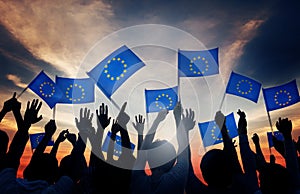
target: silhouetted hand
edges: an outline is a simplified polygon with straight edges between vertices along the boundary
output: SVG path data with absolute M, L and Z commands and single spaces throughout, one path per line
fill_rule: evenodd
M 4 102 L 4 105 L 2 111 L 4 111 L 6 113 L 12 111 L 10 110 L 16 111 L 20 111 L 21 107 L 21 103 L 17 101 L 16 96 L 16 92 L 14 92 L 13 97 L 10 99 Z
M 133 125 L 139 135 L 143 135 L 144 128 L 145 118 L 143 118 L 143 116 L 139 114 L 138 116 L 135 116 L 135 119 L 136 123 L 132 122 Z
M 276 121 L 276 126 L 279 131 L 283 134 L 284 138 L 292 138 L 291 134 L 292 130 L 292 124 L 291 120 L 288 120 L 288 118 L 281 119 L 280 116 L 277 122 Z
M 41 114 L 38 118 L 38 113 L 42 105 L 42 102 L 38 102 L 40 101 L 38 99 L 34 99 L 31 103 L 31 105 L 29 101 L 28 100 L 27 106 L 24 117 L 24 122 L 29 125 L 34 124 L 38 122 L 43 118 Z
M 244 112 L 239 109 L 237 113 L 240 116 L 238 124 L 238 133 L 239 135 L 243 134 L 247 134 L 247 125 L 246 116 L 245 112 Z
M 125 102 L 122 106 L 120 111 L 116 119 L 118 124 L 124 129 L 126 129 L 126 126 L 130 119 L 129 115 L 125 112 L 125 109 L 127 105 L 127 102 Z
M 224 114 L 220 111 L 217 111 L 215 117 L 215 121 L 219 128 L 222 130 L 223 126 L 225 123 L 225 118 Z
M 47 135 L 52 136 L 55 132 L 57 127 L 56 126 L 55 120 L 50 120 L 45 126 L 45 135 Z
M 97 122 L 98 126 L 101 125 L 102 129 L 105 129 L 110 123 L 111 117 L 108 117 L 108 108 L 106 104 L 102 103 L 99 108 L 99 112 L 97 109 L 96 112 L 98 120 Z
M 68 129 L 64 130 L 62 130 L 59 135 L 56 141 L 60 142 L 60 143 L 64 141 L 66 141 L 64 140 L 68 137 L 67 136 L 69 133 Z
M 116 120 L 113 120 L 113 122 L 112 126 L 111 131 L 113 134 L 117 134 L 121 129 L 121 127 Z
M 93 113 L 90 113 L 90 110 L 86 108 L 85 108 L 83 113 L 83 108 L 80 109 L 80 110 L 80 120 L 77 119 L 79 118 L 75 118 L 75 122 L 78 129 L 81 134 L 91 135 L 95 135 L 95 130 L 93 126 L 92 125 Z
M 298 139 L 296 143 L 295 141 L 295 146 L 299 154 L 300 154 L 300 136 L 298 136 Z
M 66 136 L 68 141 L 74 146 L 75 146 L 77 140 L 76 135 L 72 133 L 68 133 Z
M 259 145 L 259 137 L 255 132 L 252 137 L 252 140 L 255 145 Z
M 160 111 L 157 116 L 155 120 L 158 122 L 160 122 L 164 120 L 169 112 L 167 109 L 164 109 Z
M 177 102 L 176 106 L 174 108 L 173 112 L 176 122 L 180 122 L 181 117 L 183 109 L 181 103 L 182 102 Z
M 181 121 L 184 126 L 186 131 L 188 132 L 190 130 L 194 128 L 195 124 L 194 115 L 194 111 L 191 109 L 188 110 L 187 108 L 185 112 L 186 112 L 185 116 L 183 113 L 182 118 L 182 120 Z

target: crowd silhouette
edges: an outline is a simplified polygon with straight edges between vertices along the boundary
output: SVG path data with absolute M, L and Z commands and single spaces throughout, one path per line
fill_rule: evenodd
M 200 167 L 204 182 L 197 177 L 192 164 L 191 149 L 189 143 L 189 132 L 195 127 L 195 112 L 190 108 L 184 109 L 179 101 L 173 111 L 178 150 L 169 141 L 155 138 L 158 127 L 168 114 L 169 110 L 163 110 L 158 113 L 149 130 L 145 134 L 145 118 L 141 115 L 136 115 L 133 125 L 138 135 L 137 150 L 136 156 L 132 153 L 130 137 L 127 130 L 130 117 L 125 111 L 127 103 L 125 102 L 116 118 L 109 117 L 108 106 L 102 103 L 95 113 L 86 108 L 81 108 L 79 118 L 75 118 L 75 123 L 79 134 L 70 133 L 67 129 L 60 132 L 50 152 L 46 153 L 46 147 L 57 129 L 55 120 L 48 121 L 44 128 L 45 135 L 34 151 L 29 163 L 23 171 L 23 178 L 18 178 L 17 173 L 24 150 L 29 138 L 29 130 L 32 125 L 41 121 L 43 117 L 39 113 L 43 103 L 37 99 L 28 102 L 24 114 L 21 114 L 21 104 L 14 93 L 12 98 L 4 102 L 0 115 L 0 122 L 8 112 L 12 112 L 16 122 L 17 129 L 11 141 L 5 130 L 0 129 L 0 193 L 47 193 L 94 194 L 98 193 L 167 194 L 192 194 L 196 193 L 203 194 L 260 194 L 287 194 L 300 193 L 299 159 L 300 149 L 300 138 L 295 141 L 292 136 L 292 122 L 287 118 L 279 118 L 276 123 L 276 127 L 283 135 L 285 141 L 280 141 L 273 136 L 274 147 L 285 160 L 286 167 L 277 163 L 273 154 L 267 162 L 261 148 L 259 135 L 255 134 L 249 139 L 248 134 L 246 113 L 240 110 L 236 111 L 239 117 L 238 126 L 239 146 L 230 138 L 225 122 L 226 116 L 220 111 L 216 112 L 215 121 L 221 130 L 223 141 L 223 149 L 211 149 L 204 154 L 201 160 Z M 63 157 L 59 162 L 56 155 L 59 151 L 59 144 L 67 140 L 72 144 L 72 149 L 69 154 Z M 111 124 L 111 134 L 106 157 L 103 153 L 102 146 L 104 131 Z M 117 159 L 113 155 L 117 133 L 121 135 L 122 153 Z M 91 144 L 90 157 L 88 161 L 84 154 L 86 150 L 86 143 L 88 139 Z M 97 129 L 92 126 L 94 114 L 97 121 Z M 256 148 L 253 152 L 250 147 L 251 140 Z M 147 163 L 150 169 L 150 174 L 145 171 Z M 239 149 L 240 161 L 237 152 L 237 146 Z

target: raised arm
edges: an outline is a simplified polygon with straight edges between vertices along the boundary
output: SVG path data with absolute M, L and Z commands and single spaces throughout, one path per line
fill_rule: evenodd
M 13 110 L 14 105 L 15 106 L 17 99 L 15 98 L 16 96 L 16 92 L 14 92 L 13 97 L 10 99 L 4 102 L 4 104 L 1 111 L 0 112 L 0 122 L 1 122 L 5 115 L 12 110 Z
M 257 168 L 258 170 L 262 168 L 265 163 L 266 165 L 266 161 L 261 149 L 260 144 L 259 136 L 255 133 L 254 133 L 252 137 L 252 140 L 255 146 L 256 150 L 256 160 Z
M 291 177 L 292 183 L 294 189 L 297 190 L 300 188 L 300 183 L 299 168 L 297 158 L 297 154 L 294 143 L 293 144 L 292 136 L 291 131 L 292 133 L 292 124 L 291 120 L 288 120 L 288 118 L 284 118 L 284 119 L 279 118 L 276 124 L 277 129 L 282 133 L 284 137 L 285 149 L 285 158 L 287 170 L 288 170 Z
M 51 150 L 50 154 L 54 156 L 55 158 L 58 150 L 58 148 L 60 144 L 61 143 L 66 140 L 68 133 L 69 135 L 68 129 L 64 130 L 62 130 L 59 135 L 54 144 Z
M 135 119 L 136 123 L 132 122 L 133 125 L 138 134 L 138 144 L 137 148 L 139 151 L 143 142 L 143 136 L 144 130 L 145 118 L 143 118 L 143 116 L 139 114 L 138 116 L 135 116 Z
M 13 168 L 17 170 L 19 166 L 20 162 L 20 159 L 24 151 L 27 142 L 29 138 L 29 136 L 28 131 L 31 125 L 38 122 L 42 119 L 42 116 L 38 117 L 37 116 L 42 104 L 41 102 L 40 102 L 36 99 L 34 99 L 31 104 L 29 101 L 27 104 L 27 108 L 25 112 L 24 121 L 23 120 L 20 115 L 20 108 L 21 107 L 19 102 L 15 101 L 15 105 L 13 109 L 14 115 L 19 115 L 16 119 L 17 120 L 18 130 L 15 135 L 10 145 L 9 150 L 7 154 L 7 158 L 6 167 L 8 167 Z
M 221 134 L 222 134 L 224 148 L 223 149 L 227 155 L 230 161 L 230 164 L 232 164 L 232 170 L 234 173 L 235 174 L 242 174 L 242 169 L 240 164 L 238 158 L 234 143 L 230 137 L 228 133 L 228 129 L 227 128 L 225 122 L 226 124 L 226 118 L 222 112 L 221 111 L 217 111 L 215 117 L 215 121 L 218 126 L 221 130 Z M 233 130 L 234 129 L 229 129 L 229 130 Z
M 238 132 L 239 136 L 240 152 L 241 156 L 244 170 L 249 184 L 249 191 L 252 193 L 259 191 L 258 182 L 256 171 L 256 163 L 254 155 L 249 145 L 247 133 L 247 127 L 246 114 L 240 110 L 236 113 L 240 116 L 238 124 Z

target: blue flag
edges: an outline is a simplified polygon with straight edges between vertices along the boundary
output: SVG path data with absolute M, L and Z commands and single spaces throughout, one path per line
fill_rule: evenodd
M 57 85 L 63 93 L 63 95 L 59 102 L 59 103 L 72 104 L 77 104 L 94 102 L 94 82 L 89 78 L 77 79 L 58 77 L 56 77 L 56 83 Z
M 263 87 L 263 93 L 267 111 L 270 111 L 286 107 L 294 104 L 300 101 L 296 80 L 291 81 L 291 82 L 278 86 L 265 89 Z
M 124 45 L 112 53 L 99 63 L 89 72 L 87 72 L 88 76 L 94 80 L 96 84 L 101 90 L 109 99 L 116 90 L 131 76 L 137 71 L 145 65 L 137 55 L 126 46 Z
M 194 77 L 207 76 L 217 74 L 219 73 L 218 51 L 218 48 L 214 48 L 214 49 L 199 51 L 189 51 L 179 50 L 178 53 L 178 73 L 179 77 Z
M 272 132 L 267 132 L 267 136 L 268 140 L 269 148 L 273 147 L 274 145 L 272 137 Z M 278 131 L 274 131 L 273 133 L 276 139 L 280 141 L 284 141 L 284 137 L 283 137 L 282 133 L 281 133 Z
M 45 134 L 46 133 L 37 133 L 35 134 L 30 134 L 30 141 L 32 149 L 35 149 L 42 140 L 44 138 Z M 54 141 L 52 140 L 50 140 L 47 145 L 49 146 L 53 146 L 54 145 Z
M 176 85 L 176 87 L 164 89 L 150 90 L 145 90 L 146 111 L 147 113 L 152 112 L 158 112 L 162 110 L 162 109 L 173 110 L 178 100 L 178 88 Z
M 243 97 L 257 103 L 259 96 L 261 88 L 261 83 L 258 82 L 248 77 L 232 72 L 229 79 L 226 89 L 226 93 L 231 94 L 238 96 Z
M 29 88 L 45 101 L 50 108 L 52 109 L 60 99 L 62 97 L 62 93 L 61 91 L 52 80 L 52 79 L 47 76 L 44 72 L 45 71 L 41 71 L 33 80 L 28 86 L 28 88 Z
M 202 138 L 203 144 L 205 147 L 217 144 L 223 142 L 222 135 L 220 130 L 218 126 L 215 122 L 216 121 L 207 121 L 209 122 L 198 123 L 199 129 L 200 129 L 200 133 Z M 238 136 L 237 128 L 234 117 L 234 113 L 232 113 L 228 115 L 227 114 L 225 124 L 226 126 L 230 137 L 233 138 L 237 136 Z
M 120 157 L 118 156 L 120 156 L 122 152 L 122 148 L 121 137 L 117 135 L 116 134 L 116 138 L 114 144 L 114 151 L 113 155 Z M 111 139 L 110 136 L 111 138 L 111 133 L 109 130 L 102 146 L 102 151 L 106 152 L 108 151 L 109 143 Z M 135 146 L 132 142 L 131 144 L 131 149 L 133 153 Z

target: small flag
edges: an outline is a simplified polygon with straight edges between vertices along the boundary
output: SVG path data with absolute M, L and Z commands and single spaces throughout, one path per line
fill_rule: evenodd
M 238 96 L 243 97 L 257 103 L 259 96 L 261 88 L 261 83 L 258 82 L 248 77 L 232 72 L 229 79 L 226 89 L 226 93 L 231 94 Z
M 218 126 L 215 121 L 207 121 L 209 122 L 198 123 L 199 129 L 200 129 L 200 133 L 202 138 L 203 144 L 205 147 L 217 144 L 223 142 L 223 140 L 221 132 Z M 230 137 L 233 138 L 237 136 L 238 136 L 237 128 L 234 117 L 234 113 L 232 113 L 228 115 L 227 114 L 225 124 L 226 126 Z
M 114 154 L 112 154 L 119 157 L 120 156 L 122 152 L 122 148 L 121 137 L 117 135 L 116 136 L 116 137 L 114 145 Z M 111 138 L 111 133 L 109 130 L 102 146 L 102 151 L 106 152 L 108 151 L 109 143 L 111 139 L 110 136 Z M 131 149 L 133 153 L 135 146 L 132 142 L 131 144 Z
M 66 78 L 56 76 L 56 83 L 57 85 L 63 93 L 63 95 L 59 102 L 59 103 L 72 104 L 78 104 L 94 102 L 94 82 L 89 78 L 78 79 Z
M 42 140 L 44 138 L 45 134 L 46 133 L 37 133 L 35 134 L 30 134 L 30 141 L 32 149 L 35 149 Z M 49 146 L 53 146 L 54 145 L 54 141 L 52 140 L 50 140 L 47 145 Z
M 28 88 L 29 88 L 45 101 L 50 108 L 52 109 L 60 99 L 62 97 L 62 93 L 61 91 L 56 85 L 44 72 L 45 71 L 41 71 L 33 80 L 28 86 Z
M 214 49 L 198 51 L 189 51 L 179 50 L 178 53 L 178 71 L 179 77 L 194 77 L 207 76 L 217 74 L 219 73 L 218 51 L 218 48 L 214 48 Z
M 300 101 L 296 80 L 294 80 L 290 82 L 285 84 L 269 88 L 263 89 L 263 93 L 267 111 L 270 111 L 286 107 L 294 104 Z
M 162 109 L 173 110 L 178 100 L 178 88 L 176 85 L 176 87 L 164 89 L 150 90 L 145 90 L 146 111 L 147 113 L 152 112 L 158 112 L 162 110 Z
M 272 132 L 267 132 L 267 136 L 268 140 L 269 148 L 273 147 L 274 145 L 272 137 Z M 281 133 L 278 131 L 274 131 L 273 133 L 276 139 L 280 141 L 284 141 L 284 137 L 283 137 L 282 133 Z
M 141 68 L 145 65 L 134 52 L 124 45 L 112 53 L 99 63 L 89 72 L 87 72 L 88 76 L 94 80 L 96 84 L 101 90 L 109 99 L 116 90 L 131 76 Z

